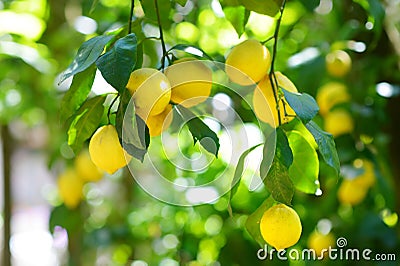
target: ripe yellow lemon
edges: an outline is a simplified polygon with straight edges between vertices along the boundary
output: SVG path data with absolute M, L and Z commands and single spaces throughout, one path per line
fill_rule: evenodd
M 269 124 L 275 127 L 279 126 L 278 114 L 277 107 L 272 87 L 270 82 L 269 75 L 266 75 L 260 82 L 255 89 L 253 96 L 253 105 L 254 111 L 256 115 L 260 120 Z M 281 94 L 281 99 L 278 106 L 280 113 L 281 122 L 284 123 L 289 122 L 294 119 L 295 115 L 296 115 L 293 109 L 289 105 Z M 285 76 L 279 72 L 274 72 L 279 86 L 291 92 L 298 92 L 294 84 Z
M 326 59 L 326 68 L 329 74 L 335 77 L 342 77 L 344 76 L 350 71 L 352 63 L 351 58 L 348 53 L 342 50 L 335 50 L 328 54 L 325 59 Z
M 131 72 L 130 78 L 126 87 L 130 92 L 133 96 L 136 112 L 143 120 L 146 120 L 146 117 L 150 115 L 155 115 L 159 114 L 164 111 L 169 102 L 171 98 L 171 88 L 170 83 L 167 77 L 161 72 L 156 69 L 148 68 L 142 68 Z
M 342 204 L 346 204 L 351 205 L 353 206 L 358 204 L 363 201 L 367 194 L 368 189 L 364 187 L 358 185 L 354 180 L 346 179 L 341 183 L 341 184 L 338 190 L 338 194 L 337 195 L 339 200 Z
M 107 125 L 99 128 L 97 130 L 92 137 L 89 144 L 89 151 L 92 162 L 99 168 L 105 171 L 110 174 L 112 174 L 129 163 L 131 157 L 122 147 L 119 141 L 118 135 L 116 130 L 113 125 Z
M 169 104 L 162 113 L 154 116 L 149 116 L 146 121 L 146 125 L 148 126 L 150 136 L 158 136 L 169 127 L 172 122 L 173 118 L 172 106 Z
M 200 60 L 193 58 L 184 58 L 173 62 L 175 63 L 166 69 L 165 74 L 169 80 L 172 88 L 171 96 L 171 100 L 176 103 L 181 104 L 187 108 L 191 107 L 205 101 L 210 94 L 212 86 L 212 71 Z
M 313 231 L 310 235 L 307 243 L 309 248 L 315 251 L 316 255 L 320 258 L 321 256 L 326 257 L 328 253 L 329 247 L 334 248 L 336 243 L 336 239 L 332 233 L 324 234 L 321 233 L 317 231 Z
M 88 150 L 83 150 L 75 159 L 75 166 L 77 174 L 85 181 L 93 182 L 97 181 L 101 179 L 103 175 L 103 171 L 100 170 L 92 161 Z
M 260 222 L 260 231 L 263 238 L 267 243 L 273 247 L 278 250 L 284 249 L 292 246 L 297 243 L 300 237 L 302 231 L 302 227 L 300 219 L 298 215 L 295 210 L 283 204 L 278 204 L 268 209 L 263 215 Z
M 82 200 L 82 195 L 83 181 L 78 175 L 74 169 L 69 168 L 58 177 L 57 183 L 59 194 L 62 200 L 67 207 L 71 209 L 76 208 Z
M 347 87 L 343 84 L 338 82 L 329 82 L 327 83 L 321 87 L 319 89 L 316 96 L 316 100 L 320 108 L 320 114 L 324 116 L 325 115 L 327 114 L 332 107 L 340 103 L 348 102 L 350 99 L 350 95 L 347 91 Z
M 225 70 L 230 79 L 237 84 L 246 86 L 251 85 L 261 80 L 266 74 L 270 67 L 271 63 L 271 56 L 267 48 L 258 41 L 253 39 L 249 39 L 241 43 L 234 47 L 228 55 L 226 61 L 226 65 Z
M 354 123 L 353 119 L 349 113 L 345 110 L 340 109 L 336 109 L 327 113 L 325 117 L 325 130 L 330 133 L 335 137 L 345 134 L 350 133 L 354 130 Z
M 354 181 L 358 186 L 361 186 L 367 189 L 371 187 L 375 184 L 376 180 L 376 178 L 374 170 L 374 166 L 372 162 L 368 160 L 363 160 L 363 168 L 364 172 L 360 175 L 355 178 Z

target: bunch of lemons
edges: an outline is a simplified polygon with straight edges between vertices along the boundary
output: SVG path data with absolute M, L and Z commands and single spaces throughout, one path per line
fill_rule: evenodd
M 85 149 L 75 158 L 73 166 L 69 167 L 63 172 L 59 176 L 57 182 L 58 189 L 59 195 L 61 199 L 68 208 L 72 209 L 77 207 L 81 201 L 83 197 L 82 191 L 83 187 L 86 182 L 95 182 L 101 180 L 104 174 L 92 161 L 90 157 L 89 153 L 87 149 Z
M 344 179 L 339 187 L 337 196 L 340 203 L 353 206 L 358 204 L 362 202 L 366 196 L 369 189 L 375 184 L 376 180 L 375 171 L 373 163 L 369 160 L 365 160 L 357 159 L 358 165 L 357 166 L 362 169 L 363 173 L 351 179 L 349 178 Z
M 281 123 L 290 122 L 296 115 L 294 111 L 289 105 L 280 89 L 281 88 L 291 92 L 298 92 L 296 86 L 284 75 L 280 72 L 275 72 L 274 75 L 268 75 L 271 65 L 271 56 L 269 50 L 257 40 L 249 39 L 239 44 L 232 49 L 228 55 L 226 61 L 226 66 L 225 70 L 231 81 L 243 86 L 248 86 L 257 83 L 257 86 L 254 91 L 252 100 L 254 111 L 257 117 L 262 121 L 276 127 Z M 272 81 L 275 86 L 270 85 Z
M 316 98 L 318 104 L 320 108 L 320 113 L 324 118 L 324 124 L 325 130 L 332 134 L 335 137 L 353 132 L 354 128 L 354 122 L 352 117 L 348 111 L 340 106 L 342 104 L 350 101 L 351 97 L 347 90 L 347 86 L 338 81 L 330 81 L 319 88 Z M 328 74 L 336 78 L 342 78 L 349 73 L 352 63 L 351 58 L 344 50 L 335 50 L 326 55 L 326 67 Z

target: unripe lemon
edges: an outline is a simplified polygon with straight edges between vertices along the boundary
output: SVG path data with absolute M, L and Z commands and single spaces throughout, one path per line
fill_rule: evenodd
M 243 42 L 234 47 L 228 55 L 226 61 L 226 65 L 225 69 L 227 74 L 232 81 L 240 85 L 248 86 L 253 84 L 261 80 L 266 74 L 270 67 L 271 63 L 271 57 L 268 49 L 264 46 L 258 41 L 253 39 L 251 39 Z
M 338 198 L 340 203 L 345 204 L 351 205 L 353 206 L 358 204 L 363 201 L 367 194 L 368 189 L 362 186 L 359 186 L 354 180 L 345 179 L 341 184 L 338 190 Z
M 191 107 L 205 101 L 210 94 L 212 86 L 212 74 L 211 69 L 206 66 L 202 61 L 194 58 L 184 58 L 173 62 L 175 63 L 166 69 L 165 74 L 169 80 L 172 88 L 171 96 L 171 100 L 176 103 L 181 104 L 187 108 Z
M 336 109 L 331 111 L 326 114 L 325 119 L 325 130 L 330 133 L 335 137 L 345 134 L 350 133 L 354 130 L 354 123 L 353 119 L 349 113 L 345 110 L 340 109 Z
M 169 104 L 162 113 L 154 116 L 149 116 L 146 121 L 146 125 L 148 126 L 150 136 L 158 136 L 169 127 L 172 122 L 173 118 L 172 106 Z
M 326 59 L 326 67 L 329 74 L 335 77 L 342 77 L 344 76 L 350 71 L 352 63 L 351 58 L 345 51 L 341 50 L 335 50 L 328 54 L 325 59 Z
M 278 204 L 268 209 L 263 215 L 260 222 L 260 231 L 263 238 L 267 243 L 273 247 L 278 250 L 284 249 L 292 246 L 297 243 L 300 237 L 302 231 L 302 227 L 300 219 L 298 215 L 295 210 L 283 204 Z
M 270 82 L 269 75 L 266 75 L 260 82 L 255 89 L 253 96 L 253 105 L 254 111 L 256 115 L 260 120 L 269 124 L 275 127 L 279 126 L 278 114 L 277 107 L 272 87 Z M 279 102 L 279 106 L 281 122 L 284 123 L 289 122 L 294 119 L 295 115 L 296 115 L 293 109 L 289 105 L 282 95 L 282 98 Z M 279 86 L 291 92 L 298 92 L 294 84 L 285 76 L 279 72 L 274 72 Z
M 334 248 L 336 243 L 336 239 L 332 233 L 324 234 L 319 233 L 321 232 L 315 231 L 310 234 L 310 235 L 308 239 L 308 246 L 309 248 L 314 250 L 317 256 L 319 257 L 322 255 L 325 257 L 328 253 L 329 247 Z
M 129 163 L 131 157 L 122 147 L 119 141 L 118 135 L 116 130 L 113 125 L 106 125 L 97 129 L 97 130 L 92 137 L 89 144 L 89 151 L 92 162 L 99 168 L 105 171 L 110 174 L 112 174 Z
M 171 88 L 170 83 L 166 76 L 161 72 L 156 69 L 148 68 L 141 68 L 131 73 L 130 78 L 126 87 L 130 92 L 133 96 L 136 112 L 143 120 L 146 120 L 146 117 L 150 115 L 155 115 L 159 114 L 164 111 L 169 102 L 171 98 Z
M 58 177 L 57 183 L 59 194 L 62 200 L 67 207 L 71 209 L 76 208 L 82 200 L 82 195 L 83 181 L 78 175 L 74 169 L 68 169 Z
M 92 181 L 97 181 L 101 179 L 103 175 L 103 173 L 92 161 L 88 150 L 83 150 L 75 159 L 75 168 L 78 175 L 85 181 L 94 182 Z
M 348 102 L 350 100 L 350 96 L 348 92 L 347 93 L 347 88 L 344 84 L 337 82 L 329 82 L 319 88 L 318 92 L 316 96 L 316 100 L 320 108 L 320 111 L 319 109 L 321 115 L 326 115 L 332 107 L 340 103 Z

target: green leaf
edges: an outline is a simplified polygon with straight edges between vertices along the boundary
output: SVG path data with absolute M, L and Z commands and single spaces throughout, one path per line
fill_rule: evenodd
M 256 242 L 263 248 L 266 243 L 261 234 L 260 229 L 260 222 L 263 215 L 269 208 L 273 206 L 275 200 L 271 197 L 269 197 L 256 209 L 257 210 L 250 215 L 249 215 L 245 224 L 246 229 Z
M 148 128 L 145 123 L 135 112 L 135 108 L 133 103 L 130 104 L 131 99 L 131 95 L 128 89 L 124 89 L 121 96 L 119 105 L 116 116 L 116 128 L 119 137 L 122 141 L 122 145 L 127 152 L 134 157 L 143 162 L 146 153 L 150 142 L 150 137 Z
M 289 176 L 288 168 L 284 165 L 281 159 L 276 155 L 267 175 L 264 180 L 264 184 L 271 194 L 271 195 L 276 201 L 281 202 L 285 204 L 290 205 L 294 194 L 294 186 Z
M 132 33 L 116 41 L 113 47 L 106 53 L 99 58 L 96 62 L 97 66 L 105 80 L 114 87 L 117 91 L 121 92 L 125 87 L 128 82 L 131 73 L 134 69 L 136 64 L 137 56 L 137 42 L 136 35 Z
M 313 12 L 316 7 L 320 4 L 320 0 L 300 0 L 300 1 L 303 5 L 309 12 Z
M 261 143 L 252 147 L 251 147 L 242 153 L 239 159 L 235 170 L 233 179 L 231 185 L 230 198 L 229 202 L 230 201 L 237 191 L 238 187 L 239 186 L 241 177 L 242 177 L 244 165 L 245 160 L 249 153 L 250 153 L 255 149 L 261 145 L 263 144 Z
M 340 164 L 333 136 L 325 131 L 323 131 L 315 122 L 311 121 L 306 124 L 307 128 L 313 136 L 315 140 L 318 145 L 318 149 L 324 161 L 335 170 L 336 174 L 339 174 L 340 168 Z
M 245 29 L 245 25 L 246 25 L 249 18 L 250 12 L 242 6 L 228 6 L 223 9 L 226 18 L 232 25 L 236 31 L 239 37 L 244 33 Z
M 81 72 L 85 70 L 93 64 L 99 57 L 103 52 L 105 45 L 114 37 L 112 36 L 100 35 L 102 36 L 97 36 L 83 43 L 79 49 L 73 61 L 69 66 L 63 73 L 60 79 L 59 84 L 69 77 Z
M 87 100 L 79 109 L 75 115 L 73 120 L 68 130 L 68 143 L 76 154 L 78 153 L 81 148 L 83 143 L 89 138 L 98 127 L 104 112 L 104 108 L 103 104 L 106 98 L 106 95 L 100 95 Z
M 198 140 L 202 146 L 209 152 L 213 154 L 218 158 L 218 153 L 220 145 L 218 136 L 199 118 L 193 113 L 189 110 L 180 105 L 175 105 L 176 109 L 181 117 L 186 123 L 193 137 L 194 142 L 195 144 Z
M 188 0 L 174 0 L 175 2 L 183 7 L 185 6 Z
M 95 76 L 96 72 L 96 68 L 94 67 L 90 67 L 84 71 L 75 75 L 72 81 L 72 83 L 69 89 L 65 94 L 61 101 L 60 116 L 60 120 L 64 123 L 67 119 L 73 115 L 86 99 L 91 89 Z
M 240 3 L 247 9 L 255 12 L 273 17 L 274 16 L 278 13 L 282 4 L 283 0 L 239 0 Z
M 171 1 L 169 0 L 157 0 L 159 9 L 161 24 L 163 27 L 163 29 L 168 29 L 172 26 L 172 22 L 169 18 L 171 11 Z M 140 0 L 143 10 L 148 21 L 149 22 L 153 24 L 158 26 L 157 17 L 154 0 Z
M 288 91 L 283 88 L 281 89 L 284 93 L 285 98 L 290 106 L 295 112 L 298 117 L 305 123 L 313 119 L 318 112 L 319 111 L 319 107 L 314 98 L 308 94 L 304 93 L 293 93 Z
M 274 157 L 275 156 L 276 144 L 276 130 L 273 130 L 266 138 L 266 140 L 263 149 L 263 158 L 260 167 L 260 175 L 263 180 L 267 175 Z
M 68 209 L 65 205 L 61 205 L 56 207 L 51 211 L 49 221 L 49 232 L 54 233 L 55 226 L 59 226 L 67 230 L 68 234 L 78 231 L 81 226 L 82 222 L 82 218 L 80 213 L 76 210 L 72 210 Z
M 169 49 L 169 51 L 176 50 L 184 51 L 184 52 L 200 57 L 208 59 L 212 61 L 214 61 L 215 60 L 200 48 L 196 46 L 187 44 L 178 44 Z
M 316 151 L 311 145 L 302 135 L 299 131 L 291 131 L 288 136 L 289 144 L 293 153 L 293 162 L 289 169 L 289 175 L 294 185 L 297 189 L 306 193 L 314 194 L 320 188 L 318 180 L 319 168 L 319 163 L 318 156 Z

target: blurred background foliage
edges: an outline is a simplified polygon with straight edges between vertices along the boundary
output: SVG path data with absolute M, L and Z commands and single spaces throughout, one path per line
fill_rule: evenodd
M 263 262 L 256 257 L 259 247 L 245 229 L 246 218 L 262 203 L 266 196 L 264 188 L 250 193 L 248 178 L 255 172 L 246 172 L 232 203 L 234 214 L 230 217 L 227 209 L 228 197 L 222 197 L 216 203 L 192 207 L 176 207 L 160 202 L 146 194 L 133 180 L 127 171 L 120 171 L 97 182 L 90 182 L 83 185 L 84 201 L 76 208 L 70 209 L 61 202 L 56 185 L 57 176 L 73 161 L 74 155 L 68 146 L 66 130 L 58 117 L 60 100 L 69 84 L 57 85 L 59 76 L 72 60 L 81 44 L 89 38 L 125 26 L 129 18 L 130 1 L 114 0 L 1 0 L 0 6 L 0 121 L 11 133 L 13 150 L 23 149 L 44 155 L 52 177 L 45 185 L 46 189 L 38 197 L 45 197 L 53 246 L 54 261 L 38 265 L 163 265 L 317 265 L 322 262 L 286 261 Z M 301 240 L 294 248 L 299 249 L 307 247 L 309 235 L 316 230 L 348 239 L 348 247 L 372 249 L 374 253 L 395 253 L 400 256 L 398 215 L 400 211 L 400 120 L 400 59 L 400 5 L 398 1 L 351 0 L 289 0 L 284 13 L 277 53 L 276 69 L 285 73 L 296 85 L 299 90 L 317 97 L 321 87 L 328 83 L 337 82 L 346 86 L 350 98 L 334 107 L 346 110 L 354 124 L 354 129 L 335 137 L 342 168 L 339 181 L 326 165 L 320 164 L 320 178 L 322 195 L 316 196 L 297 192 L 292 203 L 302 219 L 303 229 Z M 223 62 L 229 49 L 249 37 L 264 41 L 273 35 L 275 18 L 253 12 L 246 12 L 243 6 L 230 6 L 228 0 L 188 0 L 183 7 L 174 1 L 160 0 L 163 27 L 168 48 L 178 43 L 198 46 L 216 60 Z M 348 204 L 338 199 L 340 184 L 362 173 L 366 161 L 372 162 L 372 174 L 377 180 L 358 204 Z M 151 1 L 135 2 L 133 27 L 141 29 L 145 37 L 158 37 L 158 29 Z M 334 77 L 326 71 L 325 60 L 327 53 L 338 49 L 347 51 L 353 63 L 350 71 L 345 77 Z M 149 39 L 144 41 L 144 66 L 159 67 L 161 49 L 159 40 Z M 112 91 L 97 74 L 92 93 L 99 94 Z M 222 161 L 202 174 L 205 181 L 226 167 L 226 162 Z M 240 102 L 232 102 L 235 109 L 245 117 L 249 110 Z M 161 156 L 158 162 L 165 171 L 175 171 L 165 161 Z M 319 115 L 314 121 L 326 128 L 326 116 Z M 14 158 L 13 168 L 25 163 Z M 13 192 L 20 193 L 18 184 L 14 182 Z M 234 166 L 229 164 L 227 174 L 233 174 Z M 14 250 L 14 262 L 18 263 L 18 252 Z M 243 18 L 248 15 L 248 22 L 244 27 Z M 363 261 L 363 265 L 382 265 Z M 355 263 L 341 261 L 341 266 Z M 265 43 L 271 49 L 273 41 Z M 384 265 L 398 265 L 394 262 Z

